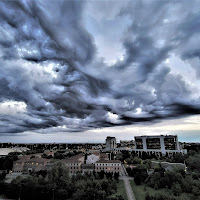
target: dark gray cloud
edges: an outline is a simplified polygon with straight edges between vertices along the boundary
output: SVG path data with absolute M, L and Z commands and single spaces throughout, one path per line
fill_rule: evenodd
M 75 132 L 96 128 L 126 125 L 173 118 L 200 113 L 200 107 L 198 103 L 199 97 L 194 97 L 192 88 L 186 79 L 180 74 L 172 74 L 172 67 L 167 64 L 167 60 L 173 54 L 189 63 L 194 63 L 194 59 L 199 59 L 199 10 L 195 7 L 200 6 L 197 0 L 190 4 L 185 1 L 152 1 L 141 1 L 129 2 L 123 5 L 117 1 L 112 10 L 112 3 L 101 2 L 67 1 L 28 1 L 0 1 L 0 8 L 0 115 L 1 133 L 15 133 L 34 130 L 39 132 L 43 129 L 47 131 L 56 132 L 62 131 Z M 101 42 L 103 37 L 114 45 L 116 41 L 112 39 L 112 34 L 120 29 L 120 23 L 116 23 L 116 19 L 124 21 L 123 30 L 113 36 L 122 47 L 123 59 L 117 58 L 114 64 L 108 65 L 103 58 L 98 57 L 98 49 L 100 45 L 96 32 L 105 30 L 105 35 L 101 35 Z M 198 67 L 199 60 L 195 60 L 195 65 L 190 66 L 195 69 L 196 73 L 200 74 Z M 95 27 L 103 23 L 96 31 Z M 98 11 L 103 6 L 106 10 Z M 113 23 L 111 31 L 108 27 Z M 91 19 L 90 24 L 87 19 Z M 200 89 L 200 85 L 195 86 Z

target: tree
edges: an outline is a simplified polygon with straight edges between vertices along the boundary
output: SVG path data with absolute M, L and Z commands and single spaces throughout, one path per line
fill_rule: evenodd
M 54 158 L 57 159 L 64 159 L 65 158 L 63 154 L 58 152 L 57 151 L 54 155 Z
M 194 156 L 190 156 L 186 161 L 187 164 L 190 170 L 195 172 L 200 173 L 200 167 L 199 169 L 200 163 L 200 154 L 195 154 Z
M 99 173 L 98 171 L 99 178 L 102 179 L 104 178 L 105 173 L 102 169 Z
M 114 195 L 116 196 L 111 196 L 106 199 L 110 200 L 124 200 L 124 198 L 120 195 Z
M 183 154 L 182 153 L 178 153 L 174 155 L 173 158 L 173 162 L 180 163 L 184 163 L 185 158 Z
M 131 158 L 127 158 L 125 161 L 129 164 L 133 163 L 132 162 Z
M 95 179 L 95 176 L 92 174 L 77 174 L 76 176 L 70 177 L 66 168 L 60 163 L 58 163 L 51 170 L 47 172 L 46 177 L 44 174 L 44 178 L 41 174 L 44 172 L 32 174 L 34 175 L 26 178 L 18 177 L 11 182 L 11 184 L 0 184 L 0 192 L 10 198 L 15 199 L 19 198 L 23 200 L 27 199 L 32 200 L 48 200 L 52 198 L 54 194 L 55 199 L 60 200 L 70 199 L 71 200 L 78 200 L 82 199 L 87 200 L 94 200 L 92 199 L 101 200 L 108 200 L 108 198 L 113 197 L 113 199 L 124 200 L 118 195 L 114 195 L 117 190 L 117 186 L 116 181 L 110 180 L 105 178 L 101 179 Z M 109 177 L 113 173 L 108 173 Z M 104 171 L 103 174 L 104 177 Z M 114 175 L 117 176 L 117 174 Z
M 141 178 L 140 174 L 137 172 L 134 178 L 135 183 L 136 185 L 140 185 L 142 181 Z
M 161 174 L 159 172 L 155 172 L 155 173 L 151 175 L 148 181 L 148 185 L 151 187 L 155 188 L 156 189 L 160 188 L 160 186 Z
M 119 172 L 115 172 L 114 175 L 114 179 L 118 181 L 119 179 Z
M 174 183 L 172 186 L 172 190 L 174 195 L 176 196 L 180 196 L 181 192 L 182 192 L 181 185 L 178 183 Z
M 116 160 L 120 160 L 121 162 L 125 161 L 123 159 L 123 154 L 120 152 L 119 151 L 116 155 Z
M 134 157 L 132 163 L 135 164 L 141 164 L 142 161 L 143 160 L 137 157 Z
M 171 197 L 164 194 L 158 193 L 151 195 L 150 196 L 147 192 L 145 199 L 146 200 L 177 200 L 173 197 Z

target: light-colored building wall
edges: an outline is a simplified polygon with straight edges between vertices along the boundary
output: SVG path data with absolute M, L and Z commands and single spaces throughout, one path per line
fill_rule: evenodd
M 103 170 L 105 172 L 121 173 L 121 162 L 116 160 L 111 160 L 107 161 L 103 160 L 101 161 L 97 161 L 95 164 L 95 171 L 98 172 L 102 171 Z
M 65 160 L 67 161 L 62 160 L 62 161 L 67 169 L 68 169 L 70 174 L 73 174 L 71 175 L 78 173 L 76 172 L 81 172 L 81 166 L 82 162 L 81 161 L 73 160 Z
M 65 167 L 68 169 L 70 174 L 76 174 L 77 172 L 81 172 L 81 166 L 84 162 L 84 160 L 85 156 L 83 154 L 79 154 L 77 155 L 72 157 L 68 159 L 64 159 L 60 161 L 63 163 L 64 163 Z
M 115 149 L 116 147 L 116 139 L 117 138 L 108 136 L 106 139 L 106 149 Z
M 27 157 L 21 159 L 20 160 L 14 161 L 12 171 L 12 173 L 28 173 L 28 172 L 44 170 L 46 169 L 46 166 L 49 161 L 48 159 L 41 158 L 37 157 L 39 158 L 33 158 L 31 159 Z
M 135 151 L 142 152 L 140 151 L 149 152 L 161 152 L 162 154 L 171 153 L 187 153 L 186 151 L 181 149 L 179 144 L 177 135 L 159 135 L 155 136 L 137 136 L 135 137 L 136 145 L 136 149 L 133 151 Z M 158 142 L 157 143 L 159 142 L 159 146 L 158 144 L 151 143 L 154 147 L 150 148 L 148 147 L 150 143 L 149 144 L 149 140 L 151 139 L 157 139 Z M 142 149 L 141 146 L 141 139 L 142 141 Z M 170 146 L 170 145 L 174 147 L 172 149 Z M 172 142 L 167 141 L 169 140 L 172 140 Z M 138 145 L 137 143 L 138 140 Z

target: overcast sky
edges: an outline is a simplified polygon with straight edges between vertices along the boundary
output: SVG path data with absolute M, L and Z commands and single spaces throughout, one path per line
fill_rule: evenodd
M 103 142 L 107 135 L 116 136 L 118 141 L 122 139 L 133 139 L 134 135 L 155 134 L 178 134 L 180 141 L 200 141 L 200 0 L 168 0 L 108 1 L 104 0 L 88 1 L 48 0 L 50 1 L 36 0 L 7 1 L 1 0 L 0 5 L 0 141 L 9 142 Z

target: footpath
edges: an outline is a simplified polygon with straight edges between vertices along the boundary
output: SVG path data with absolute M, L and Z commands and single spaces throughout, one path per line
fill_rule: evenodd
M 130 180 L 133 180 L 133 178 L 128 176 L 128 175 L 123 165 L 122 164 L 122 169 L 121 173 L 122 175 L 118 178 L 124 181 L 124 184 L 128 200 L 136 200 L 130 184 Z

